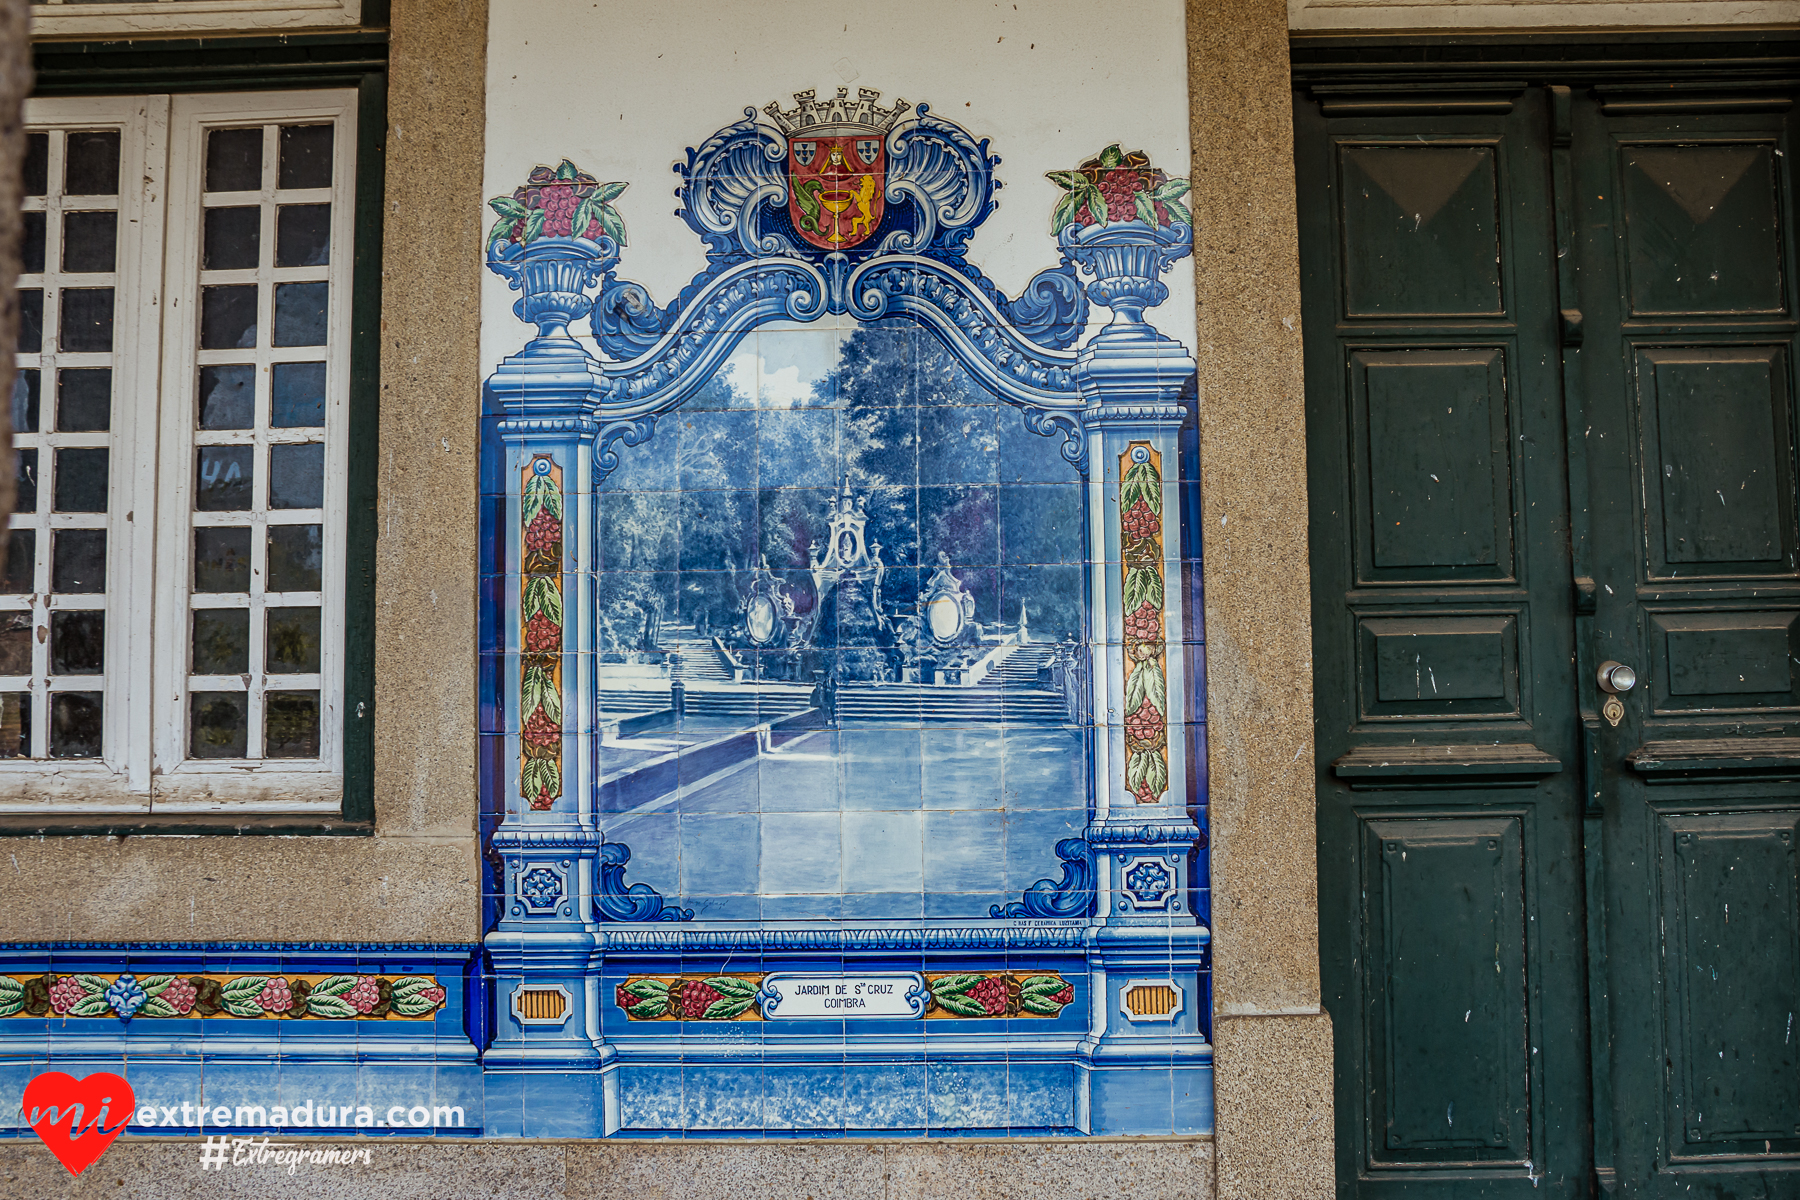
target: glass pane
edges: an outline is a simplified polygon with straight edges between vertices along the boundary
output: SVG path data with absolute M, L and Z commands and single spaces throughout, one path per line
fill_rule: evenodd
M 202 288 L 201 349 L 253 348 L 257 342 L 256 285 L 211 286 Z
M 11 405 L 11 420 L 14 433 L 28 433 L 37 432 L 40 413 L 41 374 L 38 368 L 21 368 L 16 372 Z
M 11 594 L 24 594 L 34 590 L 35 561 L 35 531 L 31 529 L 9 530 L 7 554 L 4 576 L 0 578 L 0 592 Z
M 319 427 L 323 425 L 327 365 L 323 362 L 275 363 L 273 370 L 271 416 L 270 424 L 274 427 Z
M 42 273 L 45 267 L 46 245 L 46 214 L 42 212 L 27 212 L 22 214 L 21 269 L 24 274 Z
M 265 692 L 265 756 L 272 758 L 315 758 L 319 756 L 319 693 L 314 691 L 278 692 Z
M 325 266 L 329 261 L 330 204 L 282 206 L 277 211 L 277 239 L 275 265 L 279 267 Z
M 228 207 L 205 209 L 202 268 L 207 270 L 253 269 L 258 265 L 260 241 L 260 209 L 256 207 Z
M 38 452 L 35 448 L 16 451 L 15 500 L 15 513 L 36 513 L 37 504 Z
M 268 537 L 268 592 L 318 592 L 322 587 L 322 527 L 318 525 L 269 526 Z
M 30 753 L 31 731 L 30 719 L 31 699 L 29 693 L 0 693 L 0 758 L 13 758 L 28 757 Z
M 67 272 L 112 272 L 116 266 L 117 213 L 109 212 L 73 212 L 65 214 L 62 251 L 63 270 Z
M 47 194 L 48 165 L 48 133 L 29 133 L 27 137 L 25 155 L 22 169 L 24 196 L 43 196 Z
M 30 612 L 12 612 L 0 617 L 0 675 L 15 676 L 29 676 L 32 672 L 32 646 L 34 623 Z
M 250 429 L 254 423 L 254 367 L 251 363 L 201 367 L 199 382 L 199 427 L 204 430 L 227 429 Z
M 278 284 L 275 288 L 274 345 L 280 347 L 325 345 L 327 340 L 327 321 L 326 314 L 329 284 L 325 282 Z
M 106 531 L 102 529 L 62 529 L 54 533 L 51 572 L 51 591 L 58 593 L 100 593 L 106 590 Z
M 320 670 L 320 609 L 316 607 L 271 607 L 266 610 L 267 629 L 265 669 L 271 674 L 313 674 Z
M 332 178 L 333 126 L 325 125 L 284 126 L 280 131 L 280 163 L 278 187 L 283 189 L 330 187 Z
M 44 302 L 43 289 L 22 289 L 17 293 L 20 310 L 20 321 L 18 351 L 22 353 L 37 353 L 41 351 Z
M 101 693 L 52 692 L 49 734 L 49 754 L 55 758 L 88 758 L 102 754 L 102 697 Z
M 243 129 L 215 129 L 208 132 L 206 151 L 205 188 L 208 192 L 257 190 L 261 188 L 263 134 L 260 128 Z
M 251 508 L 253 475 L 253 446 L 211 446 L 198 448 L 195 505 L 196 511 L 243 511 Z
M 109 451 L 103 448 L 56 449 L 56 467 L 53 504 L 53 511 L 69 513 L 102 513 L 108 510 Z
M 116 195 L 119 190 L 120 135 L 118 131 L 69 132 L 66 142 L 65 193 L 72 195 Z
M 249 590 L 251 566 L 251 530 L 246 527 L 198 528 L 194 533 L 194 591 L 206 593 L 243 593 Z
M 112 350 L 114 321 L 114 292 L 112 288 L 69 288 L 62 291 L 59 342 L 61 350 L 73 352 L 108 352 Z
M 86 432 L 105 431 L 109 429 L 112 374 L 111 368 L 81 368 L 59 370 L 56 424 L 60 432 Z
M 50 673 L 57 675 L 89 675 L 102 673 L 104 665 L 104 634 L 105 612 L 98 610 L 62 610 L 50 612 Z
M 247 748 L 247 695 L 241 692 L 197 692 L 190 693 L 190 758 L 243 758 Z
M 249 670 L 249 611 L 245 609 L 200 609 L 192 613 L 192 673 L 198 675 L 243 674 Z
M 323 446 L 320 442 L 295 445 L 274 445 L 270 450 L 269 509 L 299 509 L 320 508 L 323 504 Z

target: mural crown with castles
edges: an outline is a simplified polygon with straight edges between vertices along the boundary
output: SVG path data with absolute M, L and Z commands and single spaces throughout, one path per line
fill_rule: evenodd
M 851 100 L 848 87 L 839 87 L 835 98 L 820 101 L 814 88 L 792 94 L 797 107 L 784 112 L 778 101 L 772 101 L 763 109 L 786 136 L 790 137 L 818 127 L 863 127 L 877 134 L 885 134 L 912 106 L 904 99 L 897 99 L 892 108 L 881 108 L 878 103 L 882 93 L 875 89 L 859 88 L 857 98 Z
M 883 224 L 888 163 L 886 136 L 911 105 L 901 98 L 892 108 L 879 107 L 880 92 L 862 87 L 853 100 L 847 87 L 839 87 L 835 98 L 820 101 L 812 89 L 794 94 L 796 108 L 784 112 L 777 101 L 764 108 L 787 139 L 789 218 L 800 237 L 815 247 L 834 252 L 847 250 L 870 239 Z

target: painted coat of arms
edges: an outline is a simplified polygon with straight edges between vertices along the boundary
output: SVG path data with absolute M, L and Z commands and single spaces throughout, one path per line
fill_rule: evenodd
M 910 104 L 900 99 L 891 109 L 878 106 L 880 92 L 863 88 L 853 100 L 847 88 L 838 88 L 836 98 L 820 101 L 813 89 L 793 94 L 798 107 L 784 112 L 776 102 L 764 108 L 788 140 L 789 216 L 802 239 L 824 250 L 841 250 L 856 246 L 873 235 L 883 218 L 887 170 L 886 135 Z

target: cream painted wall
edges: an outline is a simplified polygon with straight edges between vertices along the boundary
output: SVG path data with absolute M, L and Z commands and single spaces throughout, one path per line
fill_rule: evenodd
M 1624 28 L 1642 29 L 1726 26 L 1787 25 L 1800 20 L 1800 0 L 1689 0 L 1683 3 L 1623 3 L 1598 0 L 1364 0 L 1288 0 L 1289 26 L 1294 31 L 1364 30 L 1390 32 L 1437 30 Z
M 664 305 L 704 266 L 703 244 L 674 213 L 672 164 L 711 133 L 774 101 L 793 107 L 792 93 L 812 87 L 828 97 L 840 86 L 880 89 L 884 106 L 901 97 L 963 125 L 1001 157 L 999 207 L 976 235 L 969 255 L 1010 295 L 1058 258 L 1048 221 L 1062 191 L 1043 177 L 1046 171 L 1072 169 L 1114 140 L 1144 151 L 1174 178 L 1189 175 L 1184 10 L 1179 0 L 1122 0 L 1103 11 L 1076 0 L 1007 0 L 1003 3 L 926 0 L 915 4 L 826 7 L 789 1 L 747 6 L 732 0 L 692 0 L 652 7 L 585 0 L 546 0 L 537 4 L 495 5 L 489 21 L 487 146 L 484 197 L 509 194 L 537 163 L 554 164 L 565 155 L 604 181 L 630 182 L 617 204 L 630 238 L 619 274 L 646 284 Z M 529 330 L 510 311 L 515 294 L 490 272 L 483 283 L 482 362 L 489 367 L 521 344 Z M 1194 342 L 1192 258 L 1166 276 L 1172 295 L 1152 316 L 1155 324 L 1191 348 Z

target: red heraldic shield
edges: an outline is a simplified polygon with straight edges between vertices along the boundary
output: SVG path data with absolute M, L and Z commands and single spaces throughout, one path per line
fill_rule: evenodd
M 789 212 L 796 229 L 811 245 L 828 250 L 846 250 L 868 239 L 880 225 L 884 212 L 886 161 L 885 140 L 880 131 L 866 126 L 819 126 L 789 137 Z

